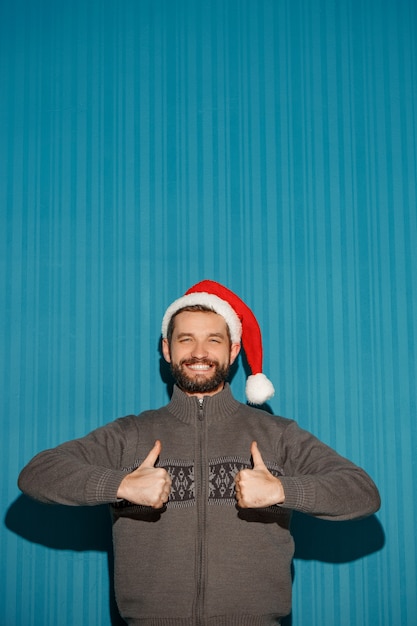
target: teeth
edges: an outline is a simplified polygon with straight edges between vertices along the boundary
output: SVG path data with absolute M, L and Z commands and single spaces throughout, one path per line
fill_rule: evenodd
M 210 367 L 209 365 L 199 364 L 195 364 L 193 365 L 189 365 L 188 367 L 193 370 L 195 370 L 206 371 L 210 369 Z

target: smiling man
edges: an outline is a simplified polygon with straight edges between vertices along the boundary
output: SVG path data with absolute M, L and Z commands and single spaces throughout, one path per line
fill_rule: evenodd
M 39 454 L 20 472 L 19 485 L 25 493 L 44 502 L 77 505 L 109 504 L 112 509 L 116 596 L 120 611 L 127 623 L 139 626 L 273 626 L 291 611 L 291 564 L 294 548 L 289 526 L 292 509 L 329 520 L 346 520 L 373 514 L 380 505 L 379 494 L 370 476 L 292 421 L 236 401 L 227 382 L 230 367 L 243 347 L 251 372 L 245 389 L 249 404 L 262 404 L 274 394 L 273 386 L 262 371 L 262 346 L 260 328 L 251 310 L 237 295 L 215 281 L 201 281 L 168 307 L 162 322 L 162 351 L 176 382 L 170 402 L 163 408 L 121 418 L 83 437 Z

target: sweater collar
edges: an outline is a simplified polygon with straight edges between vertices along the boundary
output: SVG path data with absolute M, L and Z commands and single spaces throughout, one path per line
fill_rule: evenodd
M 224 389 L 218 393 L 212 396 L 206 396 L 203 398 L 202 409 L 204 412 L 204 419 L 212 421 L 216 421 L 226 418 L 236 412 L 241 404 L 233 397 L 229 384 L 226 383 Z M 171 400 L 166 408 L 181 421 L 189 423 L 194 422 L 200 411 L 200 400 L 195 396 L 189 396 L 182 391 L 177 385 L 174 385 L 173 392 Z

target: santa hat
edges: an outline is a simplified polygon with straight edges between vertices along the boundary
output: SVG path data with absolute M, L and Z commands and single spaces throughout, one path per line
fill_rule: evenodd
M 162 323 L 162 336 L 166 339 L 169 322 L 175 313 L 187 306 L 200 305 L 206 306 L 223 317 L 229 327 L 232 343 L 242 343 L 251 372 L 246 384 L 246 396 L 249 403 L 259 405 L 263 403 L 274 395 L 274 388 L 271 382 L 262 372 L 262 364 L 263 356 L 261 330 L 252 310 L 234 293 L 219 283 L 209 280 L 203 280 L 192 287 L 181 297 L 173 302 L 166 311 Z

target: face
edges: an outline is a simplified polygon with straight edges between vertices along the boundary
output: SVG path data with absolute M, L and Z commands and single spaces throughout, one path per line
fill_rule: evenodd
M 240 350 L 240 344 L 230 344 L 226 323 L 223 317 L 213 312 L 200 312 L 183 311 L 176 316 L 174 322 L 174 329 L 170 346 L 165 338 L 162 345 L 164 357 L 170 364 L 173 375 L 178 385 L 189 395 L 213 395 L 222 389 L 227 378 L 230 366 L 236 358 Z

